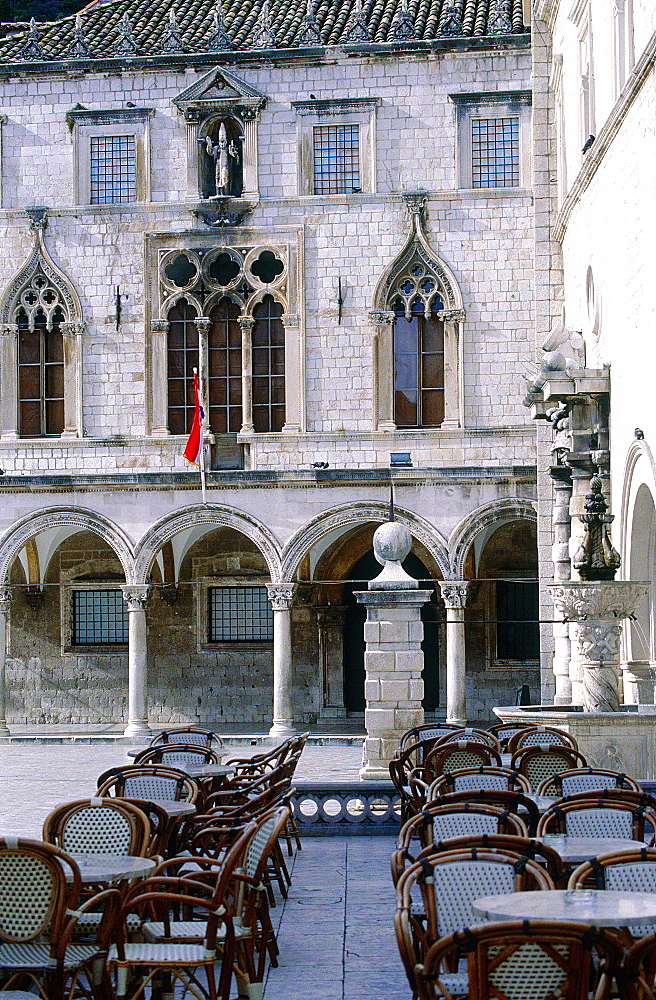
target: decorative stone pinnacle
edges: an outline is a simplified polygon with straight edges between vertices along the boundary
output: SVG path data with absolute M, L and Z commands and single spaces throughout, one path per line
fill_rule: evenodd
M 393 37 L 398 40 L 410 40 L 417 37 L 414 21 L 412 16 L 408 8 L 407 0 L 401 0 L 400 10 L 393 29 Z
M 187 51 L 177 22 L 175 10 L 171 7 L 168 23 L 162 38 L 160 46 L 160 52 L 172 54 Z
M 80 14 L 76 14 L 73 41 L 67 53 L 67 58 L 72 59 L 79 59 L 92 58 L 92 54 L 88 44 L 85 38 L 82 18 Z
M 138 46 L 134 37 L 127 12 L 124 12 L 119 28 L 119 35 L 113 46 L 113 51 L 115 55 L 122 56 L 130 56 L 139 54 Z
M 227 31 L 221 0 L 217 0 L 213 13 L 213 30 L 207 41 L 207 49 L 211 51 L 223 51 L 232 49 L 232 40 Z
M 368 26 L 365 13 L 362 6 L 362 0 L 356 0 L 355 9 L 345 35 L 347 41 L 356 43 L 372 41 Z
M 262 49 L 274 48 L 277 44 L 276 38 L 271 26 L 268 0 L 263 4 L 254 35 L 252 45 L 253 48 Z
M 390 520 L 377 528 L 373 537 L 373 546 L 375 558 L 383 567 L 379 576 L 369 582 L 368 586 L 369 590 L 387 590 L 418 589 L 418 582 L 406 573 L 401 564 L 411 550 L 412 544 L 412 537 L 408 528 L 395 520 Z
M 456 2 L 451 2 L 445 8 L 439 30 L 440 35 L 447 36 L 457 36 L 462 35 L 463 31 L 462 15 L 460 5 Z
M 494 0 L 494 6 L 490 12 L 488 18 L 488 32 L 495 34 L 504 34 L 512 32 L 512 21 L 509 10 L 509 5 L 508 0 Z
M 585 526 L 584 538 L 581 545 L 573 557 L 573 565 L 582 580 L 588 581 L 597 580 L 613 580 L 621 562 L 620 556 L 612 545 L 607 526 L 614 520 L 613 515 L 607 514 L 607 504 L 602 492 L 602 479 L 595 473 L 590 482 L 590 493 L 586 495 L 585 514 L 579 515 L 579 519 Z
M 323 45 L 320 29 L 320 23 L 318 18 L 313 11 L 313 0 L 307 0 L 306 10 L 297 39 L 298 44 L 302 46 L 314 47 Z
M 25 39 L 21 52 L 22 57 L 26 60 L 41 60 L 45 58 L 45 54 L 40 42 L 40 38 L 34 17 L 30 19 L 30 27 Z

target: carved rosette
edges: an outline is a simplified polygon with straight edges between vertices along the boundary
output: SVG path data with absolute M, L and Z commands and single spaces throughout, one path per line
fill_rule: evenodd
M 470 585 L 469 581 L 439 581 L 441 595 L 446 607 L 452 610 L 463 610 L 466 606 Z
M 145 612 L 147 604 L 150 587 L 143 585 L 136 586 L 128 585 L 123 585 L 122 588 L 123 597 L 127 605 L 128 613 L 133 612 Z
M 267 584 L 267 588 L 268 596 L 274 611 L 281 611 L 290 610 L 292 606 L 297 585 L 293 583 L 278 583 L 274 584 Z
M 583 673 L 583 707 L 585 712 L 617 712 L 620 706 L 619 683 L 619 648 L 622 629 L 621 620 L 633 614 L 648 588 L 648 583 L 628 581 L 598 581 L 594 583 L 581 581 L 551 585 L 548 589 L 557 610 L 565 620 L 575 623 L 574 636 Z

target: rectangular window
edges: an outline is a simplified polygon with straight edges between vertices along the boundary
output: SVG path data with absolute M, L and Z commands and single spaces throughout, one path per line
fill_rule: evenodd
M 266 587 L 210 587 L 208 591 L 208 642 L 271 642 L 273 638 L 273 611 L 269 601 Z
M 520 186 L 519 135 L 519 118 L 512 117 L 502 118 L 472 118 L 472 188 L 494 188 Z
M 135 135 L 106 135 L 91 137 L 90 146 L 91 204 L 127 203 L 136 201 L 136 168 Z
M 361 190 L 360 174 L 359 125 L 343 125 L 314 126 L 313 133 L 314 173 L 314 194 L 324 194 L 350 193 Z
M 539 660 L 540 645 L 539 640 L 539 598 L 537 582 L 498 581 L 496 585 L 497 625 L 497 658 L 501 660 Z
M 73 646 L 95 645 L 123 645 L 128 643 L 128 618 L 127 605 L 123 598 L 122 590 L 103 589 L 73 591 Z

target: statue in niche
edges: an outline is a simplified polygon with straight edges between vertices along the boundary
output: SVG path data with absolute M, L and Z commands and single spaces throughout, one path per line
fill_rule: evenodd
M 214 198 L 230 196 L 239 196 L 241 192 L 240 159 L 240 153 L 234 141 L 229 139 L 225 124 L 221 122 L 218 133 L 218 143 L 213 143 L 211 135 L 207 135 L 205 141 L 206 152 L 214 161 L 214 193 L 208 197 Z

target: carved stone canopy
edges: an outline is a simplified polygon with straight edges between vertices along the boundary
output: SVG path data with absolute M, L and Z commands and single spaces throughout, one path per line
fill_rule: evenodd
M 202 77 L 191 86 L 180 93 L 173 102 L 185 116 L 196 114 L 200 116 L 212 113 L 255 113 L 265 105 L 267 100 L 266 95 L 248 84 L 226 69 L 217 67 Z

